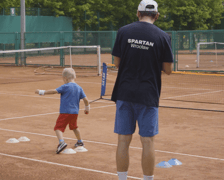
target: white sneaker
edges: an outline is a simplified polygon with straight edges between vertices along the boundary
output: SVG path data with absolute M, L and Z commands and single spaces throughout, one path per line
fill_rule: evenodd
M 64 142 L 63 142 L 59 144 L 57 148 L 56 153 L 58 154 L 62 151 L 67 147 L 67 144 Z

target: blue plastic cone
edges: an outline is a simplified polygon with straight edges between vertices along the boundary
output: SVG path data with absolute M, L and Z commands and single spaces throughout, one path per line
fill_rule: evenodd
M 169 168 L 173 166 L 171 165 L 167 162 L 165 161 L 164 161 L 160 162 L 160 163 L 156 165 L 156 167 L 163 168 Z
M 172 160 L 171 158 L 168 162 L 169 164 L 173 166 L 178 165 L 182 165 L 182 163 L 178 160 L 174 158 Z

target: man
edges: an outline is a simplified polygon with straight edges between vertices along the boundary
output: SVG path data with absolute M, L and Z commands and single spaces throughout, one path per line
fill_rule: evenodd
M 136 121 L 138 122 L 140 139 L 141 139 L 143 149 L 142 154 L 142 166 L 144 177 L 143 175 L 144 180 L 153 180 L 154 174 L 155 157 L 154 152 L 154 137 L 158 132 L 158 108 L 161 86 L 161 71 L 163 71 L 169 75 L 172 70 L 173 57 L 171 47 L 171 38 L 164 32 L 153 24 L 159 18 L 158 5 L 154 0 L 143 0 L 139 3 L 137 14 L 139 21 L 130 24 L 120 28 L 118 32 L 112 55 L 114 56 L 114 62 L 116 67 L 119 68 L 117 78 L 112 95 L 112 100 L 116 102 L 116 115 L 114 132 L 118 134 L 118 145 L 116 155 L 117 168 L 119 180 L 126 180 L 129 163 L 129 146 L 136 127 Z

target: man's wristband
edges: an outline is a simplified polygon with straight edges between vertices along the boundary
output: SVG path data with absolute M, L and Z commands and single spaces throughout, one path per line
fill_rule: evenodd
M 85 110 L 88 111 L 90 111 L 90 105 L 86 106 L 85 105 Z
M 45 94 L 45 90 L 39 90 L 39 95 L 44 95 Z

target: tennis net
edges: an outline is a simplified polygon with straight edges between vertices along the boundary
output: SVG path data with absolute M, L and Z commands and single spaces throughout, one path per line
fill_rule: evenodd
M 173 74 L 169 76 L 165 75 L 162 76 L 162 82 L 161 101 L 160 106 L 171 106 L 182 108 L 196 109 L 215 110 L 220 111 L 218 110 L 224 111 L 224 75 L 220 74 L 199 73 L 181 72 L 173 72 Z
M 197 48 L 197 68 L 203 69 L 206 70 L 224 70 L 224 43 L 216 42 L 206 42 L 204 43 L 198 43 Z
M 160 107 L 178 108 L 211 111 L 217 111 L 224 112 L 224 74 L 195 73 L 185 72 L 174 72 L 170 75 L 162 74 L 162 85 L 160 101 Z M 106 98 L 110 99 L 116 78 L 117 74 L 116 71 L 111 71 L 104 72 L 105 70 L 103 68 L 103 73 L 107 75 L 106 78 L 102 77 L 102 87 L 100 98 Z
M 34 49 L 14 50 L 4 51 L 0 51 L 0 64 L 5 65 L 10 65 L 21 66 L 19 65 L 28 66 L 37 66 L 42 67 L 35 70 L 36 74 L 55 74 L 59 73 L 61 76 L 61 70 L 52 69 L 55 67 L 70 67 L 79 68 L 79 72 L 78 70 L 77 73 L 92 73 L 96 75 L 101 75 L 101 51 L 100 46 L 65 46 L 61 47 L 40 48 Z M 89 71 L 85 70 L 89 68 Z

